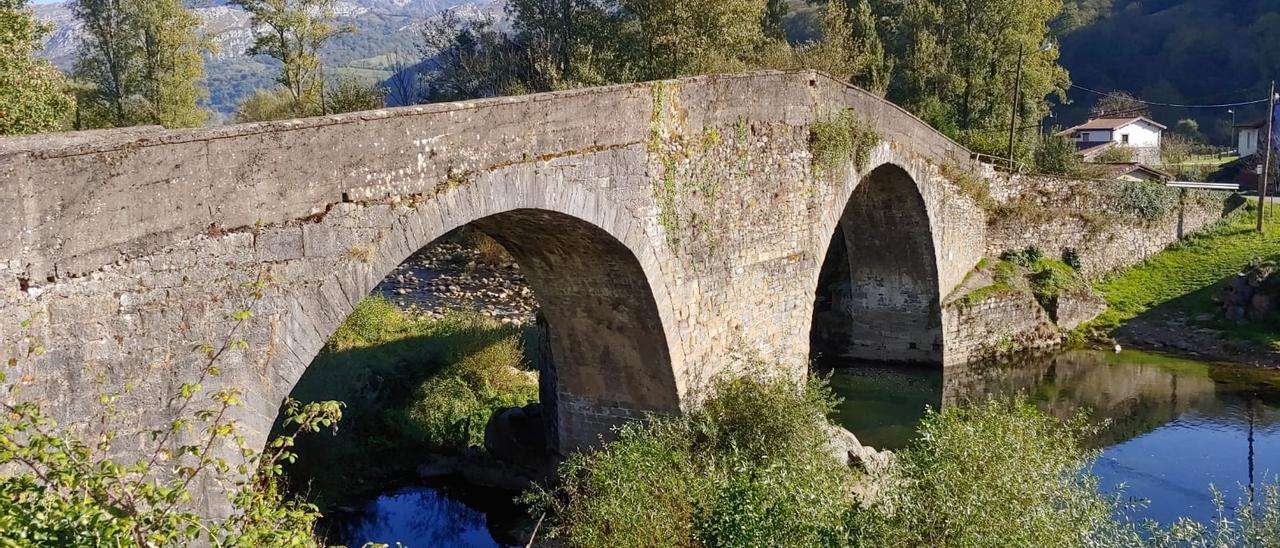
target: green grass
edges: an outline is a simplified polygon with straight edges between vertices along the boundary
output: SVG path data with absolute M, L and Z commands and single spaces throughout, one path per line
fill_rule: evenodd
M 483 429 L 494 409 L 521 406 L 537 399 L 537 381 L 523 355 L 531 335 L 474 314 L 456 313 L 436 320 L 406 313 L 382 297 L 369 297 L 352 312 L 298 382 L 290 396 L 302 402 L 337 400 L 346 405 L 341 429 L 333 436 L 310 435 L 298 438 L 298 461 L 286 470 L 295 490 L 308 493 L 308 498 L 324 508 L 384 485 L 388 480 L 410 473 L 426 453 L 453 453 L 483 442 Z
M 1164 251 L 1131 268 L 1110 277 L 1096 287 L 1109 304 L 1109 310 L 1090 326 L 1110 330 L 1138 316 L 1161 318 L 1179 315 L 1189 318 L 1216 313 L 1213 296 L 1229 278 L 1244 269 L 1251 260 L 1258 258 L 1280 258 L 1280 221 L 1270 218 L 1263 234 L 1255 232 L 1256 204 L 1251 201 L 1246 207 L 1226 218 L 1215 227 L 1174 244 Z M 1221 329 L 1231 337 L 1274 345 L 1280 341 L 1280 333 L 1274 328 L 1252 325 L 1242 326 L 1212 320 L 1196 322 L 1206 327 Z

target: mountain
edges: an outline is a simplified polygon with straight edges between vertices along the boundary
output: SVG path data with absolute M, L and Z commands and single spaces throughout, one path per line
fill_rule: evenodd
M 350 26 L 355 30 L 331 41 L 322 52 L 329 74 L 350 74 L 371 82 L 383 81 L 405 66 L 418 64 L 423 59 L 418 50 L 419 35 L 423 24 L 446 10 L 457 10 L 466 18 L 501 15 L 505 4 L 500 0 L 338 0 L 336 12 L 338 24 Z M 226 0 L 185 0 L 186 4 L 202 21 L 199 31 L 214 44 L 215 50 L 205 57 L 210 95 L 209 108 L 222 116 L 231 113 L 243 98 L 260 88 L 268 88 L 274 86 L 279 66 L 272 58 L 247 55 L 254 36 L 248 13 Z M 56 28 L 46 42 L 43 55 L 65 71 L 71 69 L 83 34 L 82 26 L 72 15 L 69 2 L 33 6 L 38 18 L 52 24 Z
M 1176 104 L 1207 105 L 1265 100 L 1271 80 L 1280 77 L 1280 3 L 1275 0 L 1145 0 L 1141 2 L 1102 0 L 1067 0 L 1068 7 L 1088 14 L 1078 27 L 1074 25 L 1060 36 L 1061 60 L 1076 85 L 1101 91 L 1125 90 L 1147 101 Z M 1152 112 L 1157 120 L 1171 127 L 1182 118 L 1197 119 L 1200 129 L 1213 143 L 1228 144 L 1231 140 L 1232 109 L 1238 122 L 1265 118 L 1265 103 L 1246 106 L 1209 108 L 1155 107 Z M 1071 103 L 1058 109 L 1056 123 L 1066 127 L 1082 121 L 1098 95 L 1081 89 L 1070 91 Z

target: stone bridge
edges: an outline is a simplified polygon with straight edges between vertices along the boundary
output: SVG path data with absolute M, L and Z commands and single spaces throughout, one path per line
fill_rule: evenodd
M 755 355 L 784 375 L 801 375 L 809 368 L 811 332 L 836 352 L 875 359 L 944 363 L 953 361 L 941 301 L 985 254 L 986 216 L 976 202 L 941 175 L 951 166 L 971 167 L 970 153 L 914 117 L 876 96 L 813 72 L 768 72 L 678 80 L 194 130 L 133 129 L 0 139 L 0 327 L 0 358 L 18 357 L 33 340 L 46 352 L 20 361 L 8 378 L 62 419 L 83 422 L 99 407 L 94 396 L 131 384 L 120 405 L 135 426 L 168 424 L 171 397 L 182 383 L 199 377 L 204 361 L 196 346 L 246 340 L 223 356 L 218 382 L 244 388 L 246 404 L 238 417 L 256 442 L 263 443 L 285 397 L 353 307 L 406 258 L 457 227 L 469 224 L 496 238 L 518 259 L 544 309 L 557 371 L 557 415 L 562 446 L 587 447 L 621 421 L 652 412 L 675 413 L 695 405 L 711 378 Z M 878 133 L 878 142 L 852 145 L 836 167 L 815 167 L 814 148 L 833 145 L 811 138 L 813 124 L 834 121 L 846 110 Z M 262 298 L 246 300 L 246 283 L 266 281 Z M 231 317 L 248 302 L 254 315 L 239 326 Z M 844 326 L 814 330 L 816 316 Z

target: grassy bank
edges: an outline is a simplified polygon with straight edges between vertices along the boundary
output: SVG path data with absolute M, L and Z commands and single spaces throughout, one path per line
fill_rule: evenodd
M 1218 330 L 1229 337 L 1280 348 L 1280 331 L 1275 326 L 1255 325 L 1239 325 L 1218 319 L 1213 298 L 1229 278 L 1242 270 L 1254 259 L 1280 259 L 1280 220 L 1270 217 L 1262 234 L 1255 231 L 1256 203 L 1252 202 L 1228 217 L 1214 227 L 1174 244 L 1164 251 L 1103 281 L 1095 287 L 1107 299 L 1109 310 L 1090 324 L 1090 328 L 1109 332 L 1135 318 L 1158 320 L 1181 318 L 1196 326 Z
M 522 406 L 537 399 L 537 377 L 524 358 L 525 333 L 473 314 L 457 314 L 435 320 L 406 313 L 382 297 L 371 297 L 362 302 L 340 327 L 294 389 L 292 397 L 302 402 L 336 400 L 346 405 L 342 427 L 334 436 L 310 436 L 299 439 L 299 459 L 286 471 L 294 486 L 324 507 L 413 471 L 424 453 L 455 453 L 483 443 L 484 426 L 495 409 Z

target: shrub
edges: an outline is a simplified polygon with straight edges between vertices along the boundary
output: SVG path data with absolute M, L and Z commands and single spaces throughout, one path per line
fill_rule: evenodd
M 1110 521 L 1114 505 L 1097 491 L 1095 479 L 1084 474 L 1090 455 L 1082 450 L 1083 419 L 1067 424 L 1045 415 L 1024 400 L 992 401 L 965 408 L 950 408 L 942 412 L 929 411 L 921 424 L 918 442 L 900 454 L 888 488 L 877 503 L 851 515 L 851 543 L 863 546 L 1000 546 L 1005 547 L 1086 546 L 1098 525 Z
M 853 160 L 855 167 L 859 170 L 865 169 L 870 157 L 870 153 L 882 138 L 870 124 L 858 119 L 851 109 L 844 109 L 837 115 L 824 120 L 815 121 L 810 128 L 810 149 L 814 170 L 830 175 L 840 169 L 846 161 Z
M 1060 294 L 1066 291 L 1076 289 L 1088 289 L 1088 284 L 1078 276 L 1076 270 L 1063 262 L 1041 258 L 1032 264 L 1029 279 L 1034 296 L 1041 305 L 1047 309 L 1055 304 Z
M 1036 245 L 1032 245 L 1020 250 L 1012 250 L 1006 251 L 1000 256 L 1001 260 L 1013 263 L 1023 267 L 1030 267 L 1043 258 L 1043 253 Z
M 302 401 L 339 400 L 348 404 L 343 430 L 333 437 L 300 439 L 301 457 L 289 467 L 289 479 L 296 489 L 306 489 L 321 508 L 344 502 L 346 498 L 360 495 L 352 486 L 372 487 L 387 479 L 411 472 L 420 462 L 420 454 L 431 452 L 457 452 L 482 442 L 484 427 L 495 409 L 522 406 L 537 399 L 537 379 L 523 359 L 523 332 L 473 313 L 456 313 L 433 319 L 405 312 L 382 297 L 368 297 L 357 306 L 295 386 L 292 396 Z
M 843 537 L 844 520 L 852 502 L 848 491 L 852 475 L 826 452 L 825 416 L 832 411 L 834 401 L 824 381 L 813 379 L 806 390 L 789 380 L 761 381 L 751 377 L 717 382 L 714 396 L 701 409 L 681 418 L 656 418 L 622 427 L 617 440 L 595 454 L 573 454 L 560 468 L 561 485 L 557 491 L 536 490 L 525 497 L 553 517 L 552 533 L 573 546 L 807 546 L 830 544 Z
M 304 406 L 291 400 L 285 406 L 282 432 L 262 451 L 250 446 L 231 416 L 243 403 L 240 390 L 229 386 L 206 393 L 204 384 L 221 376 L 220 359 L 249 345 L 234 336 L 252 316 L 252 305 L 262 298 L 265 281 L 248 285 L 249 305 L 233 313 L 231 333 L 221 347 L 202 346 L 198 350 L 205 360 L 199 376 L 180 387 L 166 403 L 174 409 L 175 419 L 157 430 L 133 431 L 120 408 L 121 398 L 134 389 L 128 384 L 119 392 L 99 396 L 94 432 L 86 434 L 82 427 L 61 425 L 46 416 L 38 403 L 18 401 L 18 389 L 11 387 L 0 422 L 0 546 L 171 546 L 204 545 L 227 546 L 316 546 L 311 527 L 319 516 L 316 506 L 287 499 L 280 490 L 281 464 L 292 460 L 296 434 L 335 427 L 342 414 L 339 402 L 316 402 Z M 230 514 L 220 518 L 204 516 L 193 503 L 192 485 L 223 486 L 230 494 Z M 116 454 L 118 440 L 124 440 L 142 457 L 123 463 Z M 17 367 L 42 352 L 34 340 L 28 354 L 8 360 L 8 367 Z M 0 370 L 0 385 L 6 374 Z
M 1176 207 L 1178 203 L 1178 197 L 1177 190 L 1169 188 L 1159 183 L 1144 181 L 1125 181 L 1121 183 L 1120 204 L 1123 211 L 1137 216 L 1146 221 L 1156 221 L 1171 213 Z
M 418 387 L 407 412 L 412 425 L 422 441 L 435 448 L 454 450 L 483 445 L 485 427 L 493 413 L 499 409 L 523 406 L 537 399 L 538 387 L 536 377 L 522 372 L 524 358 L 518 337 L 513 335 L 479 348 L 461 348 L 456 360 L 442 372 L 428 379 Z
M 1042 139 L 1034 154 L 1034 158 L 1036 170 L 1041 173 L 1064 175 L 1075 175 L 1080 173 L 1082 165 L 1075 143 L 1065 136 L 1059 135 L 1055 131 Z
M 1068 247 L 1063 250 L 1062 255 L 1062 262 L 1069 266 L 1076 271 L 1081 271 L 1083 268 L 1082 258 L 1077 249 Z
M 1110 163 L 1126 163 L 1133 162 L 1135 157 L 1135 152 L 1131 148 L 1124 146 L 1113 145 L 1102 152 L 1095 157 L 1096 162 L 1105 164 Z

